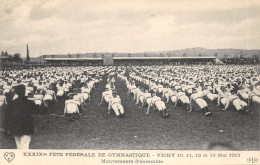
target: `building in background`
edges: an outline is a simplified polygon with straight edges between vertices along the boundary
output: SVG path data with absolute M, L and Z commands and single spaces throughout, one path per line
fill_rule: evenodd
M 173 57 L 151 56 L 147 56 L 149 55 L 143 56 L 133 57 L 129 55 L 127 56 L 116 56 L 116 57 L 112 54 L 102 55 L 101 53 L 100 57 L 95 54 L 95 56 L 93 57 L 86 57 L 82 56 L 74 57 L 69 56 L 69 57 L 56 56 L 52 55 L 51 57 L 46 57 L 44 58 L 44 62 L 48 65 L 53 65 L 57 66 L 62 65 L 67 65 L 71 66 L 76 65 L 86 66 L 93 65 L 142 65 L 187 65 L 194 64 L 192 65 L 205 64 L 213 64 L 215 63 L 217 58 L 214 56 L 202 56 L 194 57 L 196 56 L 190 57 Z

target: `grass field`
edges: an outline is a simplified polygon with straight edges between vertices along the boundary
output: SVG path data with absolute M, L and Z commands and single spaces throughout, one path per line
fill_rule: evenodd
M 223 111 L 211 103 L 209 106 L 213 113 L 211 117 L 205 117 L 201 111 L 194 111 L 188 114 L 183 107 L 178 107 L 172 108 L 172 103 L 166 103 L 170 116 L 168 119 L 162 118 L 158 111 L 151 111 L 150 115 L 145 115 L 146 108 L 138 109 L 139 105 L 134 105 L 133 96 L 129 97 L 126 96 L 126 86 L 118 79 L 116 83 L 116 88 L 121 97 L 123 105 L 125 109 L 125 118 L 116 118 L 114 113 L 107 115 L 107 105 L 98 105 L 105 87 L 105 79 L 98 85 L 97 90 L 92 93 L 92 102 L 88 102 L 87 106 L 87 111 L 83 111 L 79 122 L 70 121 L 66 119 L 53 116 L 43 116 L 54 113 L 59 115 L 63 115 L 64 105 L 64 99 L 60 99 L 58 103 L 54 103 L 50 106 L 48 111 L 40 115 L 44 117 L 35 117 L 35 133 L 32 138 L 31 145 L 31 149 L 105 149 L 136 150 L 149 149 L 192 150 L 205 149 L 205 145 L 212 142 L 230 142 L 236 149 L 243 150 L 259 150 L 259 105 L 254 104 L 250 106 L 253 110 L 248 114 L 242 114 L 232 110 Z M 13 138 L 1 132 L 0 148 L 5 149 L 10 149 L 15 148 L 15 143 Z

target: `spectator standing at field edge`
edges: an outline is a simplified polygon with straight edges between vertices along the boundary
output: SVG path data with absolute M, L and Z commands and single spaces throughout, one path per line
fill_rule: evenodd
M 18 85 L 14 87 L 14 91 L 17 96 L 18 94 L 18 97 L 10 102 L 10 106 L 8 114 L 8 131 L 14 138 L 16 143 L 17 149 L 29 149 L 30 142 L 31 140 L 31 136 L 34 132 L 34 128 L 32 114 L 35 109 L 36 111 L 36 106 L 34 102 L 27 99 L 25 95 L 25 86 L 23 85 Z

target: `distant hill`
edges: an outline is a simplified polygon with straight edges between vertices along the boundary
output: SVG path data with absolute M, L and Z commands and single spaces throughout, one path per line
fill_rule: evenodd
M 199 47 L 195 47 L 197 48 L 189 48 L 185 49 L 168 51 L 154 52 L 133 53 L 108 53 L 110 52 L 102 53 L 96 53 L 96 57 L 101 57 L 101 54 L 108 55 L 114 54 L 115 57 L 125 57 L 130 55 L 132 57 L 145 56 L 149 57 L 158 56 L 172 56 L 170 57 L 179 56 L 183 56 L 185 53 L 187 57 L 198 56 L 215 56 L 220 59 L 225 58 L 223 57 L 229 58 L 240 57 L 241 55 L 245 58 L 250 58 L 254 55 L 256 54 L 260 56 L 260 50 L 258 49 L 254 50 L 234 49 L 207 49 Z M 87 53 L 83 54 L 79 54 L 54 55 L 43 55 L 39 57 L 31 57 L 31 62 L 43 62 L 45 57 L 50 58 L 67 58 L 70 56 L 69 55 L 73 58 L 77 58 L 77 57 L 81 58 L 88 57 L 94 57 L 94 53 Z

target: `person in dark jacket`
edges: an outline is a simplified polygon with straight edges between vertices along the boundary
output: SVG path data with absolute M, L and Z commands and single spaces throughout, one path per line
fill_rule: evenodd
M 29 145 L 31 140 L 31 136 L 34 132 L 34 127 L 32 115 L 34 110 L 36 110 L 36 106 L 34 102 L 29 100 L 25 96 L 25 89 L 26 89 L 24 85 L 18 85 L 14 87 L 14 93 L 19 96 L 18 97 L 10 102 L 8 116 L 8 131 L 10 135 L 14 136 L 15 141 L 16 143 L 17 149 L 29 149 Z

